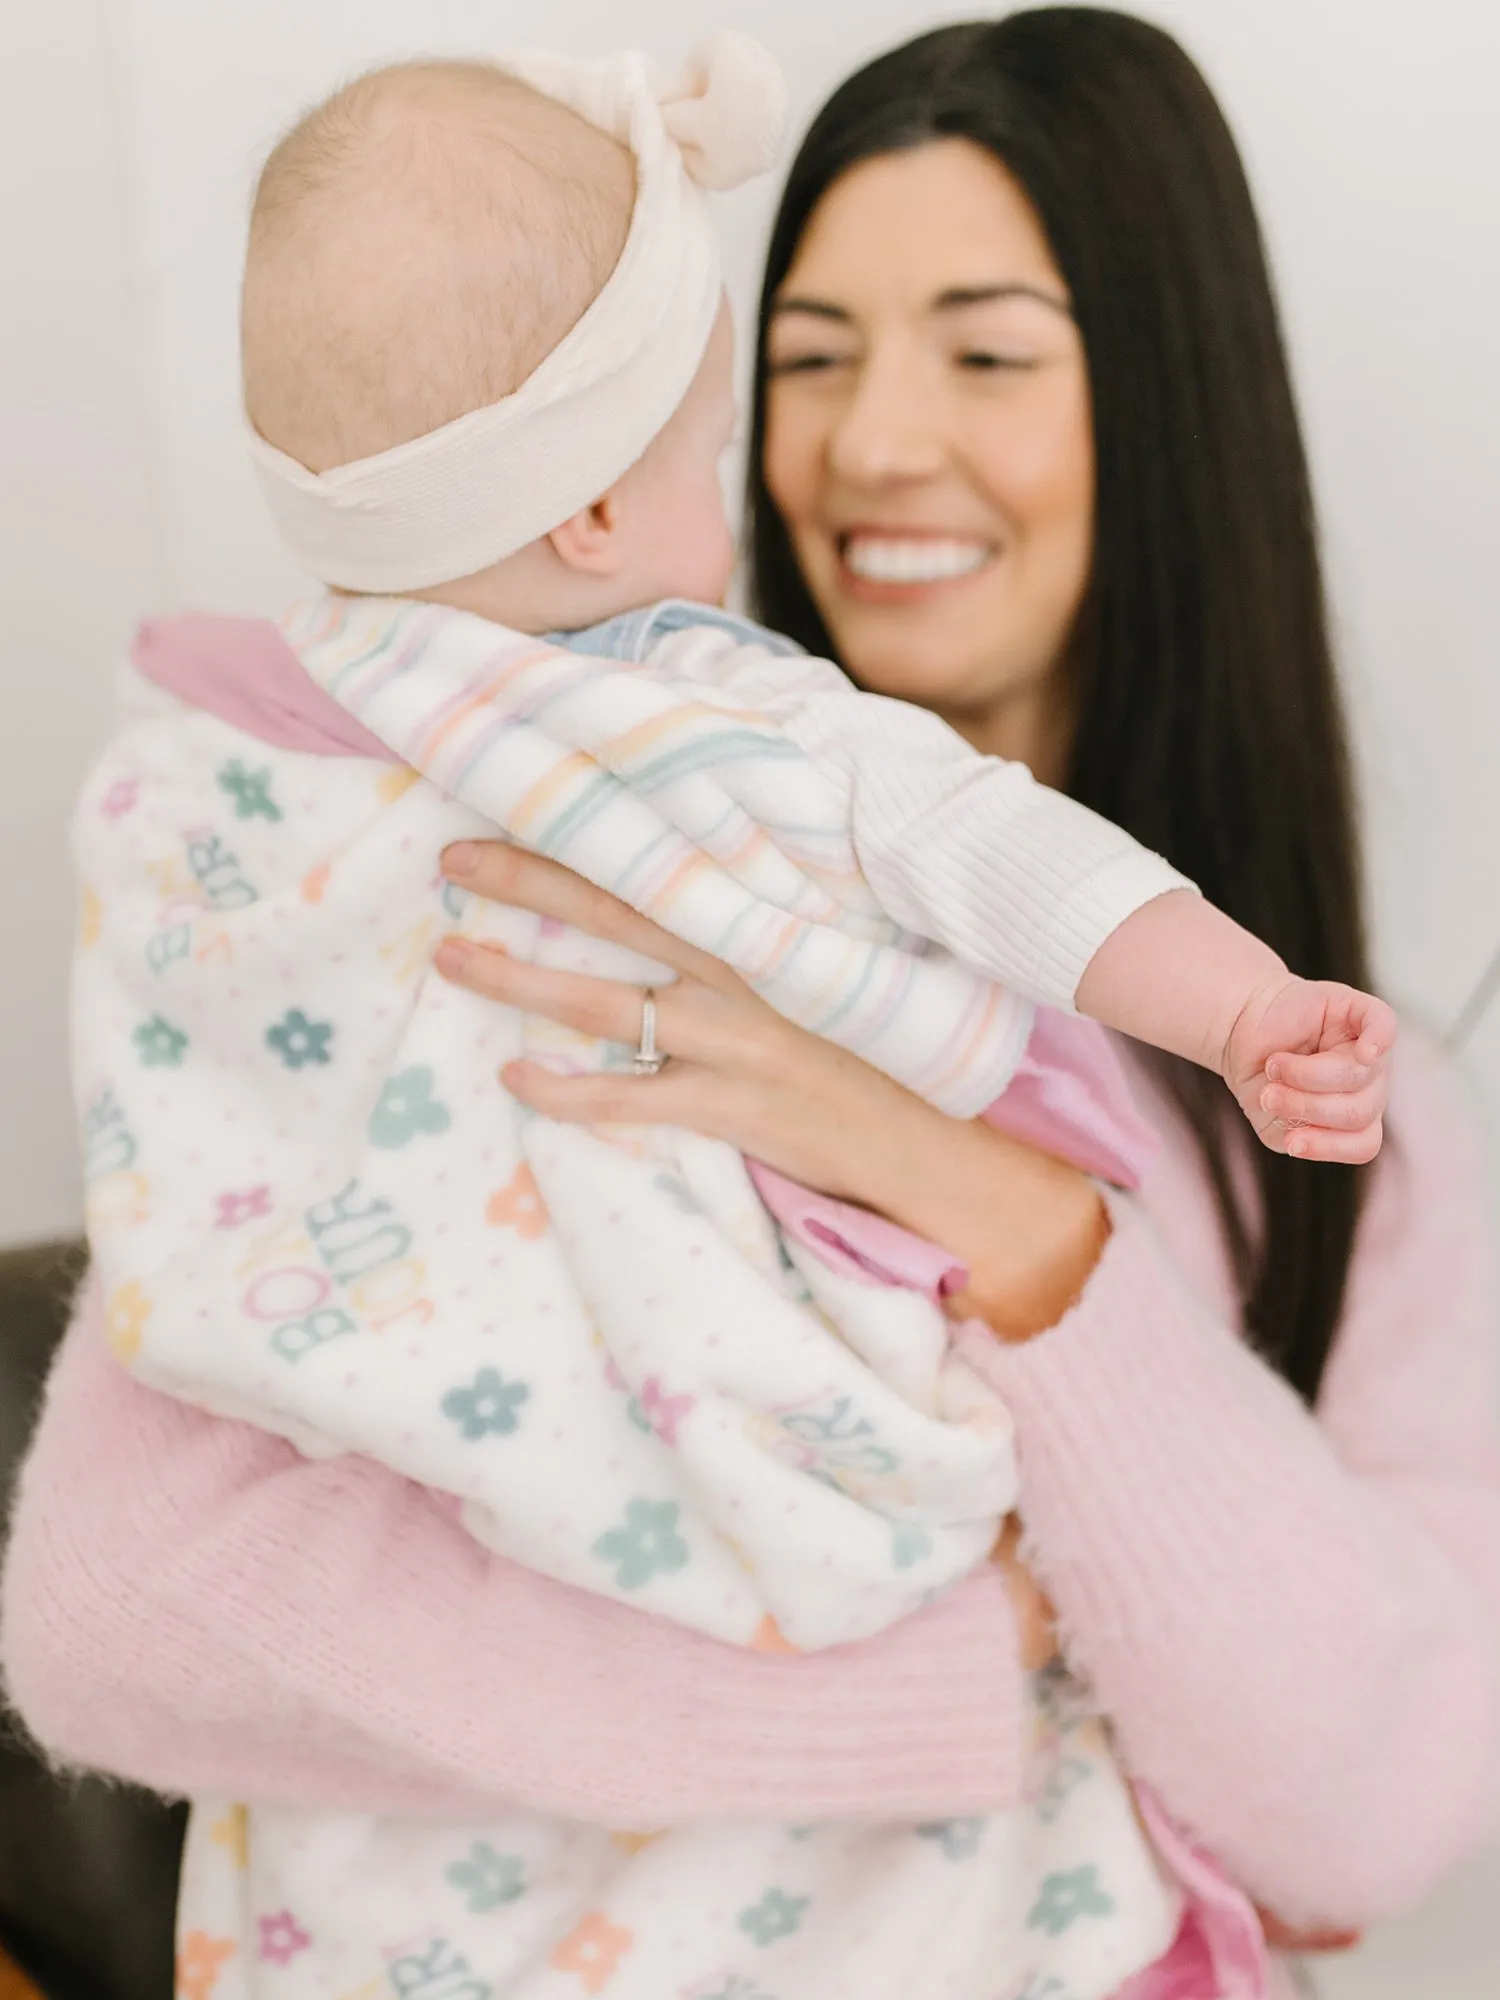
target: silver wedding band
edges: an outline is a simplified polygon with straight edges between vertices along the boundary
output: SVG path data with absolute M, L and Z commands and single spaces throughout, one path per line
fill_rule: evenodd
M 643 994 L 643 1006 L 639 1045 L 632 1058 L 632 1070 L 638 1076 L 653 1076 L 660 1072 L 668 1060 L 667 1056 L 658 1050 L 656 1038 L 657 1009 L 654 991 L 647 987 Z

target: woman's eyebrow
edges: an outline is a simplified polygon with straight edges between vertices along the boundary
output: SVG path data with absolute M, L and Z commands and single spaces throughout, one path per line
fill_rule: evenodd
M 939 313 L 1012 298 L 1028 298 L 1072 318 L 1072 308 L 1066 297 L 1025 282 L 1011 281 L 975 286 L 951 287 L 940 293 L 933 302 L 932 310 Z
M 1028 298 L 1070 318 L 1073 310 L 1066 297 L 1029 283 L 1018 281 L 1007 281 L 990 284 L 948 287 L 936 296 L 930 309 L 939 313 L 1015 298 Z M 839 325 L 853 325 L 854 315 L 847 309 L 828 301 L 808 296 L 793 295 L 776 298 L 772 303 L 770 315 L 801 314 Z
M 832 303 L 814 298 L 798 296 L 784 296 L 773 300 L 770 311 L 773 316 L 789 313 L 798 313 L 841 324 L 851 324 L 853 317 L 847 310 Z

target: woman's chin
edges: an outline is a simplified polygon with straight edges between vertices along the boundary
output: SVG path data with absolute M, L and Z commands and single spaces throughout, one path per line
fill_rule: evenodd
M 888 624 L 876 635 L 850 634 L 847 643 L 835 635 L 840 662 L 860 688 L 869 693 L 926 707 L 945 717 L 987 705 L 994 693 L 989 684 L 993 676 L 970 657 L 954 657 L 938 645 L 924 646 L 918 631 L 897 635 Z
M 994 646 L 975 643 L 994 632 L 997 622 L 976 614 L 971 604 L 958 619 L 951 615 L 952 600 L 927 600 L 876 604 L 844 602 L 820 608 L 840 664 L 861 687 L 871 692 L 935 707 L 944 712 L 991 698 L 1000 691 L 991 683 L 1006 676 L 996 670 Z

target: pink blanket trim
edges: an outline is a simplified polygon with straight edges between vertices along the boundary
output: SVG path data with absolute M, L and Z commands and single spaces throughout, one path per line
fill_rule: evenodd
M 396 762 L 386 746 L 310 679 L 273 624 L 261 619 L 189 613 L 142 623 L 130 654 L 133 666 L 150 683 L 279 749 Z M 1135 1189 L 1158 1146 L 1156 1136 L 1139 1111 L 1109 1037 L 1094 1022 L 1040 1008 L 1022 1061 L 1006 1092 L 984 1114 L 987 1123 L 1118 1185 Z M 1264 1937 L 1252 1906 L 1208 1857 L 1186 1839 L 1144 1787 L 1137 1787 L 1141 1813 L 1161 1856 L 1187 1894 L 1188 1905 L 1177 1939 L 1167 1956 L 1129 1981 L 1115 2000 L 1264 2000 L 1270 1989 Z M 967 1283 L 967 1271 L 950 1254 L 877 1215 L 810 1190 L 757 1162 L 748 1163 L 757 1191 L 783 1228 L 835 1268 L 870 1282 L 912 1288 L 938 1300 Z
M 187 613 L 141 623 L 129 656 L 140 675 L 187 703 L 232 724 L 273 747 L 312 754 L 395 761 L 390 750 L 311 679 L 271 621 L 256 618 Z
M 1113 2000 L 1265 2000 L 1271 1989 L 1271 1971 L 1262 1926 L 1251 1903 L 1225 1876 L 1209 1856 L 1177 1828 L 1148 1786 L 1138 1782 L 1134 1788 L 1141 1817 L 1160 1857 L 1185 1893 L 1187 1905 L 1176 1941 L 1165 1957 L 1135 1976 L 1118 1990 Z

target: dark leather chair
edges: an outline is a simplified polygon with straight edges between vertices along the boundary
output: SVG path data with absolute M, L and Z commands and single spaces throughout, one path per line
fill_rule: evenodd
M 49 2000 L 170 2000 L 173 1992 L 173 1919 L 185 1811 L 138 1790 L 97 1779 L 58 1776 L 33 1751 L 17 1718 L 0 1707 L 0 1948 Z M 82 1246 L 68 1242 L 0 1252 L 0 1530 L 7 1516 L 11 1486 L 35 1420 L 45 1376 L 67 1320 L 70 1301 L 85 1265 Z

